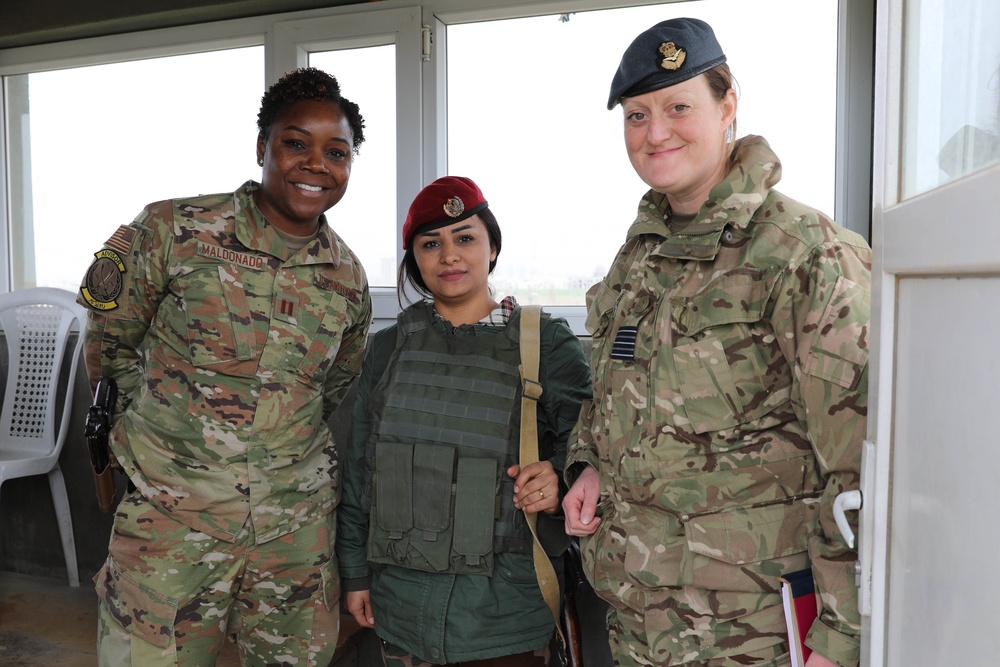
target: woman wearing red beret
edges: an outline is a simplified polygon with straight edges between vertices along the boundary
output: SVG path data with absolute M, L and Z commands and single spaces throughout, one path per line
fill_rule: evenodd
M 407 284 L 423 298 L 401 312 L 396 324 L 374 334 L 366 356 L 354 410 L 352 438 L 344 465 L 344 494 L 340 505 L 337 547 L 348 608 L 362 626 L 373 627 L 382 641 L 385 665 L 407 667 L 430 664 L 491 665 L 546 665 L 554 623 L 536 579 L 531 536 L 523 512 L 538 514 L 539 530 L 560 507 L 560 482 L 567 440 L 583 400 L 591 394 L 590 376 L 581 345 L 564 320 L 541 315 L 539 379 L 544 391 L 537 402 L 538 462 L 519 466 L 521 380 L 519 376 L 521 309 L 511 296 L 495 300 L 488 282 L 501 249 L 500 228 L 477 184 L 465 177 L 443 177 L 424 188 L 412 202 L 403 230 L 404 259 L 399 270 L 400 302 Z M 557 572 L 566 540 L 560 518 L 550 524 L 562 538 L 557 546 L 545 545 Z

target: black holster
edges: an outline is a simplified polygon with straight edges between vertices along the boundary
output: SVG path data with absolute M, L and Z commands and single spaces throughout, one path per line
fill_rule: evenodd
M 101 512 L 108 513 L 114 510 L 116 495 L 115 482 L 111 463 L 112 459 L 109 446 L 109 437 L 113 423 L 114 410 L 117 399 L 117 384 L 111 377 L 105 377 L 100 380 L 97 386 L 93 403 L 87 414 L 85 430 L 94 477 L 98 504 Z

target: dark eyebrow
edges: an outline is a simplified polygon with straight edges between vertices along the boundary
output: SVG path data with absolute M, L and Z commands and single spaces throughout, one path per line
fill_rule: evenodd
M 292 125 L 288 125 L 283 128 L 284 130 L 289 131 L 293 131 L 298 132 L 307 136 L 312 137 L 312 133 L 305 129 L 298 126 Z M 341 137 L 332 137 L 328 140 L 338 142 L 350 145 L 349 141 Z
M 450 233 L 455 234 L 474 228 L 473 224 L 468 224 L 463 226 L 455 228 Z M 440 231 L 436 229 L 423 232 L 420 232 L 419 236 L 431 236 L 435 237 L 440 236 Z

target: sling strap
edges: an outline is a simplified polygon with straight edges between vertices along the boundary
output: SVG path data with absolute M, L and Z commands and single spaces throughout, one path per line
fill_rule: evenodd
M 544 390 L 538 380 L 540 345 L 540 306 L 521 306 L 520 345 L 522 389 L 519 463 L 521 468 L 538 461 L 537 402 Z M 536 525 L 537 514 L 524 512 L 525 518 L 533 537 L 533 558 L 537 581 L 544 599 L 553 617 L 557 635 L 564 647 L 565 641 L 560 625 L 560 606 L 558 582 L 554 569 L 539 540 Z

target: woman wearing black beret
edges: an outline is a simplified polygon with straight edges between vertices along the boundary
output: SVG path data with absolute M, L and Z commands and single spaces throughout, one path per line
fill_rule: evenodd
M 640 34 L 626 50 L 611 86 L 608 108 L 623 107 L 625 146 L 635 171 L 650 188 L 606 278 L 589 292 L 587 326 L 593 337 L 594 400 L 585 406 L 569 447 L 565 477 L 572 486 L 563 502 L 568 533 L 582 537 L 585 568 L 598 593 L 611 604 L 609 623 L 612 652 L 618 665 L 784 666 L 792 663 L 778 577 L 810 569 L 821 606 L 805 641 L 806 667 L 858 665 L 860 622 L 853 568 L 857 555 L 837 531 L 831 508 L 838 492 L 857 487 L 866 418 L 871 252 L 866 242 L 823 214 L 775 191 L 782 166 L 763 137 L 736 137 L 737 96 L 725 56 L 708 23 L 686 18 L 665 21 Z

